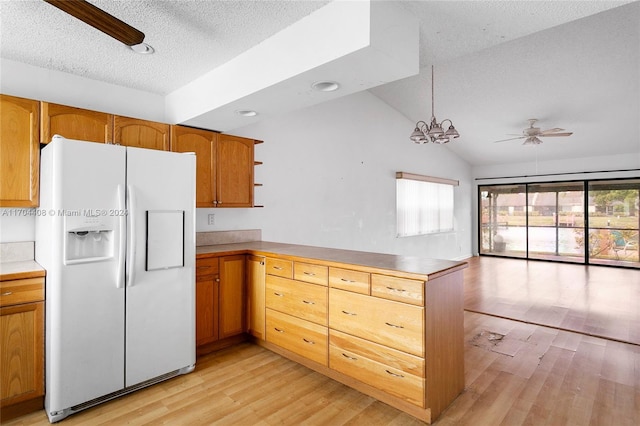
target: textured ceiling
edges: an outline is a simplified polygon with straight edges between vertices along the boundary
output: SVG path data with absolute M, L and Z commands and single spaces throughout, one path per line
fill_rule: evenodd
M 161 0 L 137 1 L 90 0 L 93 4 L 141 31 L 145 34 L 145 41 L 157 51 L 153 55 L 141 56 L 135 55 L 124 45 L 41 0 L 0 0 L 1 36 L 1 57 L 33 65 L 62 71 L 93 79 L 160 94 L 166 94 L 219 66 L 266 39 L 327 3 L 329 1 L 165 1 Z
M 369 89 L 412 121 L 430 118 L 430 64 L 436 67 L 436 115 L 437 119 L 452 118 L 462 136 L 447 147 L 474 165 L 524 161 L 533 154 L 517 142 L 493 145 L 492 140 L 503 139 L 507 133 L 519 133 L 527 124 L 527 118 L 538 118 L 542 128 L 561 127 L 574 132 L 573 137 L 548 139 L 535 153 L 536 158 L 544 159 L 629 153 L 640 156 L 640 75 L 640 8 L 638 2 L 580 1 L 396 1 L 391 3 L 419 21 L 419 74 Z M 182 88 L 210 71 L 218 69 L 299 22 L 323 10 L 328 1 L 189 1 L 185 0 L 127 1 L 91 0 L 92 3 L 144 32 L 146 41 L 157 50 L 153 55 L 136 55 L 123 45 L 40 0 L 0 0 L 0 58 L 89 78 L 164 96 Z M 352 69 L 336 70 L 336 78 L 354 74 Z M 272 91 L 274 106 L 279 100 L 277 91 Z M 326 32 L 330 35 L 332 21 L 327 21 Z M 244 101 L 249 106 L 252 97 L 249 93 Z M 617 130 L 615 136 L 609 130 L 615 126 Z M 230 85 L 246 83 L 228 81 Z

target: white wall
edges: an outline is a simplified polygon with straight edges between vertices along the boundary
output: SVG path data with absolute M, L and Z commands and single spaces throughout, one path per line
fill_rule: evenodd
M 198 231 L 251 228 L 261 228 L 264 240 L 368 251 L 453 259 L 467 257 L 472 253 L 471 242 L 471 170 L 468 164 L 441 145 L 414 145 L 408 138 L 415 125 L 369 92 L 362 92 L 279 117 L 266 119 L 259 123 L 236 130 L 231 133 L 264 140 L 256 149 L 256 160 L 265 162 L 256 168 L 256 181 L 265 185 L 256 189 L 256 202 L 266 207 L 258 209 L 198 209 Z M 395 191 L 395 171 L 403 171 L 460 180 L 460 186 L 455 189 L 455 232 L 426 236 L 396 238 Z M 215 226 L 207 226 L 207 214 L 215 214 Z

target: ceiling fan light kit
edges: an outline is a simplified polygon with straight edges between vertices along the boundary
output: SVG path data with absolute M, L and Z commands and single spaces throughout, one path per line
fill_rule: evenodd
M 446 119 L 439 123 L 436 121 L 434 110 L 434 68 L 432 65 L 432 84 L 431 91 L 432 111 L 431 122 L 429 125 L 424 121 L 418 121 L 413 132 L 410 136 L 410 139 L 417 144 L 422 144 L 430 142 L 438 144 L 448 143 L 452 139 L 458 138 L 460 136 L 450 119 Z M 448 121 L 449 125 L 448 130 L 444 131 L 444 123 Z

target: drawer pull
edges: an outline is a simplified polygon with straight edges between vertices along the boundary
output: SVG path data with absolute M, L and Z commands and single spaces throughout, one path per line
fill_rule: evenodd
M 1 296 L 8 296 L 14 293 L 12 291 L 8 291 L 3 293 L 2 292 Z
M 390 370 L 385 370 L 385 372 L 394 377 L 403 378 L 404 378 L 404 375 L 394 373 L 389 371 Z
M 278 270 L 283 270 L 283 268 L 278 266 L 273 266 L 273 269 Z
M 306 304 L 313 305 L 316 303 L 313 301 L 302 300 L 302 302 Z
M 353 361 L 357 361 L 357 358 L 353 357 L 350 356 L 345 354 L 346 353 L 342 353 L 342 356 L 348 359 Z
M 386 322 L 385 323 L 385 324 L 391 327 L 396 328 L 402 329 L 405 327 L 397 325 Z
M 342 310 L 342 314 L 343 313 L 350 316 L 357 316 L 357 314 L 355 313 L 353 313 Z
M 282 293 L 274 292 L 274 296 L 275 295 L 278 297 L 283 297 L 284 295 Z
M 395 288 L 387 286 L 386 288 L 392 291 L 401 292 L 406 292 L 406 290 L 405 289 Z
M 349 283 L 353 283 L 357 282 L 355 280 L 351 280 L 343 278 L 341 278 L 341 281 Z
M 315 273 L 309 272 L 304 271 L 303 274 L 306 275 L 311 276 L 315 276 Z
M 303 338 L 303 341 L 309 344 L 314 345 L 315 345 L 315 342 L 307 339 L 305 338 Z
M 284 333 L 284 330 L 280 329 L 276 327 L 274 327 L 274 330 L 280 333 Z

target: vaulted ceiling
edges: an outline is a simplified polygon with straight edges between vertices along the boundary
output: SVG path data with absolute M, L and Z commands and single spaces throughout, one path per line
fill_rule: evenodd
M 0 1 L 0 59 L 58 71 L 161 95 L 166 99 L 167 116 L 177 122 L 226 131 L 272 116 L 367 89 L 414 122 L 431 117 L 431 64 L 435 67 L 435 117 L 452 120 L 462 136 L 446 146 L 473 165 L 524 161 L 534 155 L 541 160 L 620 154 L 640 155 L 640 2 L 623 1 L 372 1 L 164 1 L 90 1 L 97 6 L 144 32 L 155 54 L 139 56 L 115 40 L 40 0 Z M 569 138 L 545 138 L 543 144 L 534 148 L 521 145 L 522 140 L 493 144 L 528 127 L 528 118 L 537 118 L 542 129 L 558 127 L 574 132 Z M 308 86 L 321 78 L 341 82 L 341 91 L 317 94 Z M 249 119 L 233 114 L 236 109 L 256 109 L 260 115 Z M 413 128 L 408 125 L 406 143 Z

